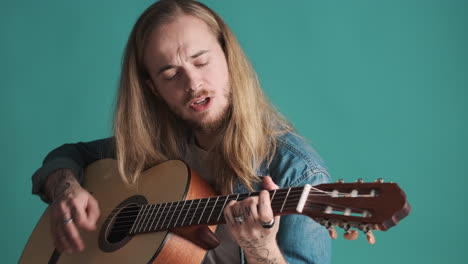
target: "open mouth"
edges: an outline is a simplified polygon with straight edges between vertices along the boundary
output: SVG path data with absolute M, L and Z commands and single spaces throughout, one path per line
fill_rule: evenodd
M 204 105 L 208 103 L 210 99 L 209 97 L 206 97 L 202 99 L 197 101 L 193 102 L 193 104 L 198 105 Z
M 212 98 L 210 97 L 201 97 L 194 99 L 190 104 L 190 108 L 191 108 L 196 111 L 202 111 L 206 110 L 210 107 L 212 100 Z

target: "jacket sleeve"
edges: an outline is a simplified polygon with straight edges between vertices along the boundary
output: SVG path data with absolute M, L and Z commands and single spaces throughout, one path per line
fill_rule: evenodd
M 330 180 L 330 175 L 323 161 L 316 151 L 306 142 L 301 138 L 295 135 L 289 134 L 277 141 L 278 146 L 277 151 L 265 175 L 270 175 L 276 184 L 281 188 L 285 188 L 302 186 L 309 184 L 313 186 L 329 182 Z M 308 216 L 300 215 L 286 215 L 281 217 L 279 230 L 277 236 L 277 242 L 284 256 L 289 264 L 327 264 L 331 262 L 331 239 L 328 234 L 328 230 Z
M 40 196 L 43 201 L 49 202 L 42 191 L 42 187 L 47 177 L 56 170 L 64 168 L 71 169 L 74 175 L 81 184 L 83 181 L 83 174 L 84 168 L 96 160 L 108 158 L 115 158 L 115 148 L 114 137 L 107 138 L 89 142 L 82 142 L 70 144 L 65 144 L 55 149 L 48 154 L 44 160 L 42 165 L 32 176 L 32 193 Z
M 277 242 L 285 257 L 289 264 L 326 264 L 331 262 L 331 241 L 327 229 L 310 218 L 303 215 L 287 215 L 281 217 L 279 230 L 277 236 Z M 301 186 L 307 184 L 316 185 L 330 181 L 328 175 L 322 173 L 318 173 L 297 185 Z

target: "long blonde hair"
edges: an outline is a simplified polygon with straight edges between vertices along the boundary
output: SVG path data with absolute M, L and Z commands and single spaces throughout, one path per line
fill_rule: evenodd
M 131 184 L 136 183 L 143 170 L 160 162 L 171 159 L 181 159 L 187 147 L 187 138 L 189 130 L 171 111 L 165 103 L 144 84 L 150 78 L 145 68 L 143 61 L 145 48 L 151 31 L 159 25 L 173 21 L 181 14 L 191 15 L 204 21 L 217 38 L 226 56 L 230 77 L 232 103 L 226 123 L 222 129 L 220 139 L 212 150 L 215 154 L 214 170 L 220 175 L 217 179 L 218 190 L 224 193 L 231 193 L 235 182 L 238 178 L 248 189 L 253 190 L 253 183 L 259 180 L 256 171 L 263 162 L 270 162 L 275 151 L 277 135 L 293 130 L 288 122 L 272 107 L 262 91 L 256 74 L 234 35 L 221 18 L 213 11 L 200 2 L 189 0 L 161 0 L 148 7 L 137 21 L 130 35 L 124 54 L 121 76 L 114 121 L 114 133 L 116 141 L 116 150 L 119 170 L 125 182 Z

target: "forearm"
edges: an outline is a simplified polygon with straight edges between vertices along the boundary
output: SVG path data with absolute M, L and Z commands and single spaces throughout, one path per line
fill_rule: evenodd
M 72 170 L 68 169 L 58 169 L 52 173 L 47 177 L 44 185 L 42 191 L 46 197 L 50 201 L 54 201 L 58 197 L 63 196 L 70 188 L 75 187 L 80 185 L 76 178 L 73 174 Z
M 71 144 L 65 144 L 51 151 L 44 160 L 43 165 L 32 175 L 32 193 L 38 195 L 46 202 L 50 203 L 50 194 L 44 194 L 46 182 L 51 174 L 62 169 L 67 169 L 71 170 L 72 174 L 76 179 L 78 183 L 83 182 L 83 171 L 86 166 L 99 159 L 110 158 L 115 158 L 114 138 L 108 138 L 90 142 Z
M 241 241 L 246 258 L 248 264 L 286 264 L 287 262 L 284 257 L 276 242 L 274 242 L 267 244 L 261 241 L 257 240 L 245 240 Z

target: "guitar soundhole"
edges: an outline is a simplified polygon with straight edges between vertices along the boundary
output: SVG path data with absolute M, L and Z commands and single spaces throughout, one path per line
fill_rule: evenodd
M 118 205 L 106 219 L 100 231 L 99 239 L 98 243 L 101 250 L 105 252 L 111 252 L 117 250 L 122 247 L 130 241 L 132 237 L 129 233 L 137 217 L 139 208 L 142 205 L 147 204 L 147 200 L 141 195 L 136 195 L 127 199 Z

